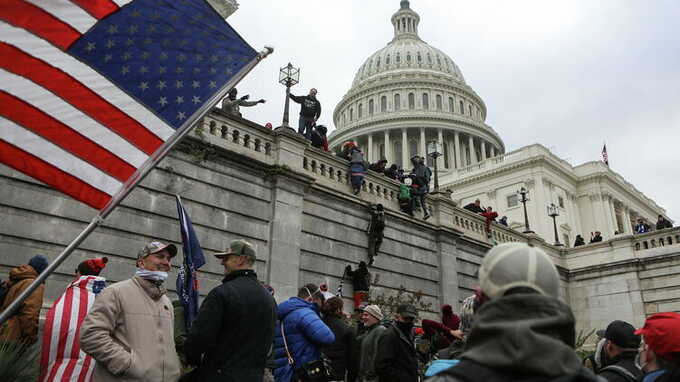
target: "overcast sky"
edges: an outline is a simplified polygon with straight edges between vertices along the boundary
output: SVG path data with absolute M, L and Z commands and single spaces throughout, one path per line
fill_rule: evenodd
M 485 102 L 488 110 L 487 122 L 499 133 L 509 151 L 534 143 L 541 143 L 572 164 L 601 159 L 602 144 L 606 141 L 611 167 L 664 208 L 672 219 L 680 223 L 680 176 L 678 147 L 680 138 L 680 0 L 533 1 L 523 0 L 474 1 L 452 0 L 413 0 L 410 5 L 421 17 L 419 32 L 421 39 L 445 52 L 458 64 L 467 82 Z M 266 98 L 267 104 L 242 110 L 244 117 L 263 124 L 270 121 L 275 127 L 281 123 L 285 87 L 277 83 L 278 69 L 290 62 L 301 68 L 300 84 L 292 88 L 293 94 L 306 94 L 310 87 L 318 88 L 323 109 L 320 121 L 333 128 L 332 113 L 335 106 L 350 87 L 356 71 L 368 56 L 386 45 L 394 37 L 390 17 L 399 7 L 399 0 L 241 0 L 240 9 L 227 20 L 258 51 L 265 45 L 273 45 L 276 51 L 238 85 L 240 94 L 251 94 L 252 99 Z M 296 123 L 299 106 L 292 103 L 291 118 Z

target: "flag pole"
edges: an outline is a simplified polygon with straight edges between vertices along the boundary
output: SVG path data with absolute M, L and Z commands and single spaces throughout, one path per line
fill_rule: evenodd
M 191 126 L 211 109 L 232 88 L 244 77 L 263 59 L 273 52 L 273 47 L 266 46 L 251 62 L 246 65 L 238 72 L 233 77 L 184 123 L 177 133 L 167 141 L 149 158 L 123 186 L 123 187 L 92 220 L 83 231 L 79 233 L 55 259 L 5 310 L 0 313 L 0 326 L 8 320 L 30 294 L 34 292 L 79 245 L 87 238 L 122 201 L 171 150 L 178 142 L 192 130 Z

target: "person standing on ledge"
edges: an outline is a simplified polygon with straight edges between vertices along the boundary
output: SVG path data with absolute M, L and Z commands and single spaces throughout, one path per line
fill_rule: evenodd
M 307 96 L 296 96 L 292 94 L 289 95 L 294 102 L 301 104 L 301 108 L 300 115 L 298 133 L 305 136 L 306 140 L 311 140 L 312 132 L 313 127 L 320 116 L 321 112 L 321 106 L 316 97 L 317 89 L 312 88 Z
M 242 117 L 240 110 L 240 106 L 247 107 L 251 107 L 261 103 L 267 102 L 263 99 L 256 101 L 246 101 L 249 99 L 249 95 L 242 96 L 241 98 L 237 98 L 238 92 L 236 88 L 232 88 L 229 92 L 227 98 L 223 100 L 222 107 L 223 110 L 230 114 L 238 117 Z

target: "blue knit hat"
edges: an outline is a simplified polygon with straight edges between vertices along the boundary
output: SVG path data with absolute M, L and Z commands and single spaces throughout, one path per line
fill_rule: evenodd
M 48 260 L 44 255 L 38 254 L 37 254 L 30 259 L 28 263 L 31 267 L 35 269 L 38 274 L 42 273 L 48 265 Z

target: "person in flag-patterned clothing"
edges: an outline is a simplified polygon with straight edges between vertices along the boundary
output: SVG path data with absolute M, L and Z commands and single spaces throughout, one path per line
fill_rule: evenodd
M 48 312 L 42 336 L 42 346 L 40 368 L 40 382 L 65 382 L 74 380 L 86 382 L 91 381 L 95 365 L 95 361 L 88 355 L 81 351 L 78 336 L 83 320 L 94 302 L 95 298 L 106 286 L 106 278 L 99 276 L 109 259 L 104 258 L 89 259 L 82 262 L 77 267 L 75 280 L 69 284 L 64 293 L 57 299 Z

